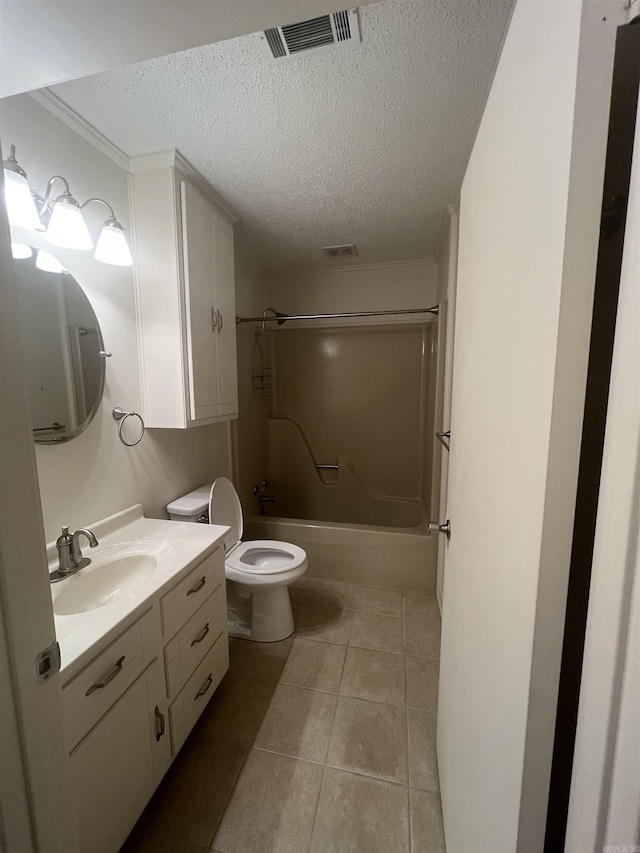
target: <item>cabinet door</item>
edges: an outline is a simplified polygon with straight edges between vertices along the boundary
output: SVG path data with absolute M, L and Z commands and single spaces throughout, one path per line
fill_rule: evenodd
M 182 222 L 187 338 L 186 344 L 189 379 L 189 396 L 190 418 L 195 421 L 218 416 L 218 375 L 216 362 L 217 332 L 217 316 L 214 291 L 214 251 L 212 235 L 212 221 L 213 209 L 207 200 L 188 183 L 183 181 L 181 185 Z
M 218 316 L 217 339 L 217 370 L 219 415 L 237 414 L 238 408 L 237 357 L 236 350 L 235 297 L 234 268 L 234 253 L 233 232 L 231 226 L 214 213 L 213 222 L 214 281 L 215 301 Z
M 70 754 L 70 771 L 81 853 L 110 853 L 118 848 L 132 827 L 154 790 L 154 764 L 159 768 L 166 759 L 168 737 L 156 742 L 156 717 L 152 710 L 157 702 L 162 702 L 162 713 L 166 710 L 163 700 L 157 696 L 162 674 L 160 663 L 157 659 L 132 685 Z M 157 756 L 155 748 L 152 744 L 158 744 Z

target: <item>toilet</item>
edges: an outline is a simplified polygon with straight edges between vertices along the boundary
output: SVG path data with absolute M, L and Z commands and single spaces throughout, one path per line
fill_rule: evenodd
M 243 527 L 243 515 L 240 500 L 232 483 L 226 477 L 220 477 L 211 485 L 206 485 L 170 503 L 167 507 L 170 519 L 185 522 L 208 522 L 229 527 L 229 532 L 224 536 L 228 626 L 229 636 L 261 642 L 274 642 L 288 637 L 294 630 L 293 616 L 287 587 L 304 574 L 308 566 L 306 551 L 292 543 L 270 540 L 242 541 Z

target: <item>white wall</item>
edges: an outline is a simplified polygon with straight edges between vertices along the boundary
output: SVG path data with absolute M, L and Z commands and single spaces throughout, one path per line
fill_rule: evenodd
M 437 302 L 437 267 L 432 259 L 407 262 L 343 267 L 338 264 L 335 268 L 308 272 L 272 274 L 267 278 L 267 305 L 285 313 L 333 313 L 425 307 L 432 307 Z M 365 319 L 361 322 L 368 324 L 374 322 L 389 323 L 394 318 L 381 317 Z M 329 321 L 337 326 L 342 322 L 348 322 L 352 324 L 357 321 Z M 406 322 L 408 317 L 398 317 L 398 322 Z
M 611 38 L 596 4 L 518 0 L 462 188 L 452 408 L 449 507 L 453 532 L 446 557 L 438 744 L 447 847 L 459 853 L 480 849 L 504 853 L 541 850 L 543 842 L 578 465 L 606 136 L 607 102 L 601 96 L 603 69 L 594 59 L 593 44 L 584 56 L 579 51 L 587 29 L 598 27 L 599 38 Z
M 106 363 L 106 382 L 102 406 L 93 422 L 79 437 L 59 446 L 37 445 L 37 463 L 47 540 L 55 539 L 61 524 L 68 523 L 74 528 L 101 518 L 139 501 L 148 516 L 165 517 L 165 503 L 215 477 L 229 473 L 229 452 L 226 423 L 183 430 L 149 430 L 140 445 L 128 449 L 119 442 L 111 411 L 115 405 L 140 411 L 141 403 L 132 269 L 103 265 L 92 258 L 91 253 L 53 250 L 84 289 L 93 306 L 101 326 L 106 348 L 114 353 Z M 112 204 L 121 223 L 128 229 L 127 173 L 26 94 L 0 102 L 3 149 L 16 143 L 18 159 L 27 172 L 31 187 L 42 190 L 50 175 L 62 173 L 70 182 L 71 190 L 81 202 L 91 196 L 103 197 Z M 92 222 L 99 227 L 102 209 L 96 206 Z M 240 276 L 240 292 L 251 283 L 250 277 Z
M 448 297 L 450 262 L 450 246 L 451 212 L 454 207 L 450 207 L 447 217 L 441 244 L 437 257 L 437 277 L 436 290 L 438 302 L 446 301 Z

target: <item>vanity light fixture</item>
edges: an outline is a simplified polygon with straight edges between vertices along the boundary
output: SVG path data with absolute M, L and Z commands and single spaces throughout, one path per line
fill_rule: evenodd
M 97 261 L 118 266 L 133 266 L 133 259 L 124 234 L 124 228 L 116 218 L 113 209 L 109 203 L 99 198 L 90 198 L 81 205 L 71 194 L 68 182 L 62 175 L 54 175 L 48 182 L 44 197 L 30 191 L 25 171 L 19 166 L 15 157 L 15 146 L 11 145 L 9 157 L 3 162 L 6 200 L 9 221 L 11 225 L 31 230 L 45 231 L 45 239 L 53 245 L 76 250 L 90 250 L 95 246 L 81 210 L 91 202 L 99 202 L 109 208 L 110 216 L 103 223 L 94 254 Z M 63 267 L 50 255 L 41 251 L 42 259 L 36 266 L 49 271 L 63 271 Z M 29 258 L 32 253 L 26 254 L 27 247 L 17 243 L 11 245 L 14 258 Z M 51 200 L 52 185 L 58 180 L 64 183 L 64 192 Z
M 88 250 L 93 248 L 93 242 L 81 212 L 80 205 L 70 192 L 68 183 L 64 177 L 56 175 L 49 180 L 42 206 L 41 213 L 45 210 L 49 201 L 52 185 L 55 180 L 62 180 L 65 186 L 65 191 L 54 199 L 50 220 L 44 237 L 49 243 L 63 248 L 79 250 Z
M 109 264 L 121 266 L 133 266 L 133 259 L 124 234 L 124 228 L 116 219 L 113 209 L 109 203 L 99 198 L 91 198 L 84 202 L 81 209 L 92 202 L 104 204 L 109 210 L 111 215 L 103 224 L 96 246 L 94 256 L 96 260 Z
M 67 272 L 66 268 L 52 255 L 46 251 L 41 249 L 37 251 L 35 266 L 41 270 L 54 273 L 60 273 Z
M 32 251 L 31 247 L 25 244 L 11 241 L 11 251 L 13 259 L 27 259 L 32 256 Z
M 3 161 L 5 195 L 8 218 L 11 225 L 34 230 L 40 226 L 38 212 L 29 187 L 25 171 L 19 165 L 15 156 L 15 145 L 11 145 L 9 157 Z

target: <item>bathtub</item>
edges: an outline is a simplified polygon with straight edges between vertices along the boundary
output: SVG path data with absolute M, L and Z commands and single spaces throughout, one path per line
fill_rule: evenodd
M 425 524 L 410 528 L 388 527 L 252 515 L 245 517 L 245 539 L 271 539 L 291 542 L 306 550 L 309 561 L 308 576 L 392 588 L 401 588 L 436 594 L 437 537 L 428 535 Z

